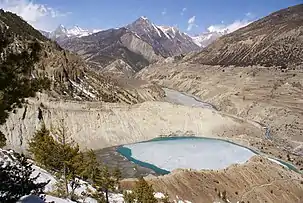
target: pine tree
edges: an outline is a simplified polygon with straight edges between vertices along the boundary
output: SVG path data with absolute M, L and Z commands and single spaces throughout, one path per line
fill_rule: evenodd
M 80 186 L 77 178 L 82 172 L 84 164 L 84 158 L 83 154 L 79 150 L 79 146 L 75 144 L 68 132 L 68 129 L 65 125 L 64 120 L 61 119 L 57 127 L 52 127 L 51 131 L 47 130 L 44 124 L 42 125 L 41 129 L 37 131 L 29 143 L 29 150 L 33 156 L 36 162 L 41 165 L 47 169 L 52 171 L 57 172 L 59 179 L 63 178 L 63 186 L 61 181 L 58 186 L 58 194 L 65 194 L 61 197 L 68 197 L 74 199 L 75 195 L 74 190 Z M 64 192 L 62 192 L 62 185 L 64 188 Z
M 157 203 L 158 201 L 154 196 L 154 191 L 151 185 L 149 185 L 142 177 L 140 178 L 139 178 L 134 187 L 133 191 L 130 193 L 124 192 L 124 198 L 126 199 L 127 203 L 131 203 L 135 202 L 140 203 Z
M 0 125 L 4 124 L 9 115 L 9 113 L 22 106 L 25 101 L 25 98 L 35 96 L 36 92 L 49 87 L 50 81 L 45 78 L 32 78 L 32 73 L 34 68 L 34 64 L 39 61 L 39 55 L 41 48 L 39 43 L 35 40 L 27 44 L 27 49 L 20 52 L 16 52 L 12 50 L 10 44 L 14 42 L 16 36 L 12 31 L 12 26 L 7 27 L 2 25 L 0 29 Z M 43 189 L 44 185 L 42 184 L 35 184 L 34 182 L 37 177 L 33 178 L 29 176 L 33 173 L 32 169 L 24 157 L 20 156 L 16 161 L 20 164 L 11 165 L 7 164 L 0 167 L 0 202 L 15 202 L 22 196 L 28 194 L 32 191 L 38 193 Z M 0 148 L 4 147 L 6 143 L 5 135 L 0 130 Z M 0 10 L 0 16 L 5 20 L 13 24 L 7 17 L 13 16 L 9 13 L 6 17 L 2 16 L 6 14 L 3 10 Z
M 101 203 L 106 202 L 104 203 L 109 203 L 109 192 L 112 191 L 112 192 L 115 191 L 119 184 L 120 180 L 120 175 L 121 173 L 116 170 L 112 173 L 109 170 L 106 166 L 105 166 L 98 169 L 95 179 L 93 179 L 93 185 L 96 189 L 96 192 L 91 196 L 97 199 Z
M 14 203 L 22 197 L 22 196 L 32 194 L 38 195 L 42 193 L 44 188 L 47 183 L 35 183 L 39 175 L 35 177 L 31 177 L 33 171 L 32 164 L 28 163 L 26 158 L 23 155 L 15 154 L 15 159 L 12 164 L 8 164 L 4 167 L 1 167 L 0 174 L 0 202 L 10 203 Z
M 136 197 L 137 202 L 140 203 L 153 203 L 157 202 L 157 200 L 154 196 L 154 191 L 151 185 L 150 185 L 145 181 L 143 177 L 141 177 L 136 183 L 135 189 L 133 191 Z
M 82 161 L 83 156 L 80 152 L 79 150 L 79 146 L 73 141 L 64 122 L 64 119 L 60 119 L 58 125 L 56 128 L 52 128 L 52 132 L 54 136 L 56 139 L 57 143 L 53 151 L 54 152 L 59 164 L 59 168 L 61 172 L 64 181 L 65 189 L 66 194 L 72 199 L 73 199 L 75 189 L 80 186 L 79 185 L 77 179 L 77 177 L 79 173 L 79 165 L 83 160 Z M 68 186 L 70 182 L 71 187 L 71 191 L 69 191 L 69 187 Z
M 29 142 L 29 151 L 33 156 L 33 157 L 37 164 L 42 166 L 48 170 L 55 171 L 61 170 L 59 162 L 55 153 L 57 153 L 53 150 L 57 148 L 57 144 L 53 138 L 50 134 L 50 130 L 46 129 L 44 122 L 41 127 L 41 129 L 37 130 L 33 137 Z
M 136 197 L 134 193 L 133 192 L 129 192 L 125 191 L 123 193 L 123 198 L 125 202 L 126 203 L 135 203 L 135 199 Z
M 85 179 L 94 180 L 95 180 L 97 174 L 99 169 L 100 165 L 97 160 L 95 152 L 93 150 L 89 150 L 86 154 L 86 155 L 84 159 L 85 164 L 82 165 L 85 166 L 83 169 L 81 176 L 85 178 Z

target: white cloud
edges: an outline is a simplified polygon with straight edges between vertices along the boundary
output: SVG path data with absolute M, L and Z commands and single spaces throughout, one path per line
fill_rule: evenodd
M 251 17 L 252 15 L 252 13 L 251 12 L 248 12 L 245 14 L 247 17 Z
M 194 24 L 195 22 L 195 20 L 196 16 L 192 16 L 188 21 L 188 24 Z
M 162 15 L 166 15 L 167 13 L 167 9 L 165 8 L 161 13 Z
M 58 21 L 57 23 L 58 18 L 64 17 L 71 13 L 62 13 L 55 9 L 47 6 L 47 5 L 36 3 L 34 1 L 30 0 L 0 0 L 0 7 L 7 11 L 10 11 L 20 16 L 26 21 L 34 27 L 38 29 L 45 30 L 49 31 L 55 28 L 59 23 Z
M 189 18 L 188 23 L 187 31 L 191 31 L 193 27 L 197 27 L 199 26 L 195 24 L 196 16 L 191 16 L 193 17 Z
M 245 20 L 237 20 L 230 24 L 222 24 L 212 25 L 207 28 L 208 31 L 211 32 L 224 32 L 229 33 L 234 31 L 238 29 L 246 26 L 252 22 L 247 20 L 243 19 Z
M 188 8 L 184 7 L 181 12 L 180 14 L 183 16 L 184 14 L 187 10 L 187 9 Z

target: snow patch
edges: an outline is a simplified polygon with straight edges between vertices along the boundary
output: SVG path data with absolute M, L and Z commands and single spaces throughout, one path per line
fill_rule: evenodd
M 75 82 L 71 80 L 69 80 L 72 84 L 72 85 L 85 94 L 90 97 L 94 99 L 95 97 L 96 99 L 96 95 L 91 92 L 84 87 L 82 86 L 84 85 L 78 84 Z

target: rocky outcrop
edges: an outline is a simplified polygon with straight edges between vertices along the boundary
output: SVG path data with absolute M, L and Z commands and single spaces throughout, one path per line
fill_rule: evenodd
M 216 137 L 229 137 L 234 139 L 241 143 L 249 143 L 250 139 L 260 137 L 263 130 L 241 120 L 214 112 L 210 109 L 195 108 L 176 105 L 163 102 L 146 102 L 136 105 L 109 104 L 94 102 L 74 102 L 52 101 L 41 94 L 37 99 L 30 99 L 28 103 L 24 108 L 18 109 L 15 114 L 11 114 L 5 125 L 1 126 L 1 131 L 7 135 L 8 142 L 8 146 L 18 151 L 26 151 L 28 140 L 40 126 L 42 120 L 48 128 L 52 125 L 55 126 L 57 121 L 63 118 L 71 136 L 80 145 L 81 149 L 96 149 L 147 140 L 163 135 L 166 136 L 174 133 L 183 134 L 190 134 L 199 136 Z
M 141 55 L 145 58 L 150 62 L 152 63 L 162 58 L 161 56 L 156 55 L 154 51 L 152 46 L 147 43 L 143 41 L 137 36 L 132 33 L 127 33 L 121 37 L 121 41 L 124 46 L 125 46 L 130 50 L 136 53 Z

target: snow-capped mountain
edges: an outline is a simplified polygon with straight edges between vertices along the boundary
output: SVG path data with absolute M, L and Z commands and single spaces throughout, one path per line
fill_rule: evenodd
M 194 42 L 195 43 L 199 46 L 202 47 L 202 48 L 207 46 L 217 39 L 227 33 L 221 32 L 205 32 L 200 35 L 194 36 L 192 38 Z
M 160 26 L 156 25 L 149 20 L 145 17 L 142 16 L 136 20 L 133 23 L 121 28 L 125 28 L 153 47 L 155 53 L 165 57 L 173 56 L 199 50 L 200 46 L 188 35 L 182 32 L 176 27 L 164 26 Z M 78 26 L 75 26 L 69 29 L 60 24 L 56 30 L 49 32 L 41 31 L 42 34 L 51 39 L 56 40 L 59 44 L 67 39 L 74 38 L 79 38 L 91 35 L 98 32 L 103 31 L 99 29 L 90 30 L 83 29 Z
M 195 44 L 192 38 L 186 34 L 181 32 L 176 27 L 158 26 L 145 17 L 140 17 L 132 23 L 120 28 L 111 29 L 100 31 L 96 33 L 83 32 L 83 30 L 78 29 L 68 30 L 62 26 L 55 30 L 52 37 L 58 42 L 61 47 L 77 53 L 84 56 L 83 57 L 97 67 L 105 70 L 109 69 L 113 69 L 126 70 L 130 67 L 134 70 L 130 72 L 137 72 L 148 65 L 164 58 L 187 53 L 193 51 L 199 50 L 201 48 L 196 44 Z M 126 66 L 121 68 L 121 64 Z M 79 35 L 84 33 L 84 35 Z
M 141 17 L 132 23 L 126 26 L 127 29 L 135 33 L 143 40 L 150 44 L 154 48 L 155 52 L 163 56 L 163 57 L 167 57 L 186 53 L 197 50 L 201 47 L 197 46 L 190 37 L 184 33 L 180 32 L 177 28 L 173 27 L 163 26 L 158 26 L 153 23 L 145 17 Z
M 87 30 L 88 29 L 83 29 L 78 26 L 75 26 L 69 29 L 65 28 L 65 26 L 61 25 L 59 25 L 55 30 L 51 32 L 41 31 L 40 32 L 47 37 L 53 39 L 57 40 L 58 38 L 59 40 L 61 39 L 75 37 L 81 37 L 90 35 L 96 32 L 102 31 L 99 29 L 95 29 L 91 31 Z

